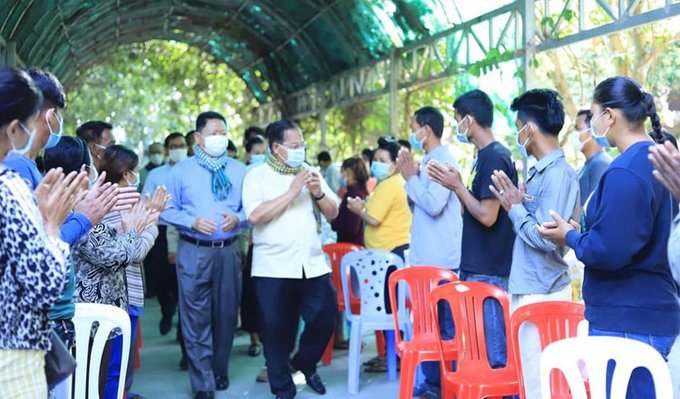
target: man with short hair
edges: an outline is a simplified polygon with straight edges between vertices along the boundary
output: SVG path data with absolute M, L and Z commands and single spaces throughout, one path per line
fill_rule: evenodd
M 454 103 L 457 138 L 462 143 L 475 145 L 477 154 L 467 187 L 459 172 L 455 168 L 433 162 L 428 165 L 428 171 L 432 179 L 455 193 L 464 207 L 461 263 L 459 276 L 461 280 L 482 282 L 492 284 L 507 291 L 515 236 L 512 224 L 505 210 L 501 208 L 500 202 L 491 191 L 492 177 L 495 170 L 504 171 L 515 185 L 518 179 L 511 153 L 508 149 L 495 139 L 492 129 L 494 108 L 491 100 L 487 94 L 480 90 L 473 90 L 459 96 Z M 503 326 L 503 313 L 497 302 L 487 300 L 484 304 L 485 312 L 486 340 L 489 364 L 494 368 L 499 368 L 506 364 L 507 356 L 506 334 Z
M 113 128 L 111 124 L 101 121 L 88 121 L 79 126 L 76 130 L 76 135 L 80 138 L 87 144 L 92 155 L 92 160 L 95 168 L 99 169 L 99 163 L 104 151 L 109 147 L 116 144 L 115 140 L 112 134 Z
M 332 162 L 331 154 L 327 151 L 322 151 L 317 155 L 317 160 L 320 171 L 325 181 L 334 193 L 337 193 L 340 188 L 340 180 L 341 176 L 339 168 L 334 164 Z
M 518 188 L 505 172 L 495 171 L 492 178 L 494 185 L 490 188 L 511 220 L 516 236 L 513 248 L 513 256 L 509 279 L 509 292 L 511 296 L 511 311 L 526 304 L 554 300 L 571 300 L 571 288 L 567 262 L 563 259 L 568 250 L 568 246 L 558 246 L 540 235 L 537 226 L 554 220 L 549 213 L 553 211 L 565 220 L 580 220 L 579 185 L 576 173 L 569 165 L 560 146 L 558 136 L 564 125 L 564 108 L 557 92 L 547 89 L 533 89 L 512 100 L 511 109 L 517 112 L 516 127 L 516 139 L 520 153 L 525 158 L 532 154 L 538 161 L 529 171 L 526 184 Z M 541 396 L 538 372 L 541 349 L 535 326 L 527 324 L 520 331 L 520 350 L 527 398 L 537 398 Z
M 194 156 L 194 146 L 196 142 L 195 135 L 197 131 L 196 130 L 192 130 L 188 132 L 187 132 L 185 136 L 185 138 L 188 150 L 188 156 L 190 157 Z
M 327 391 L 316 370 L 316 364 L 321 358 L 335 328 L 336 296 L 330 276 L 331 270 L 326 262 L 317 230 L 315 207 L 330 221 L 337 216 L 339 200 L 318 173 L 305 164 L 305 142 L 300 128 L 293 121 L 281 120 L 268 125 L 266 132 L 271 152 L 266 162 L 250 170 L 244 180 L 243 203 L 248 220 L 253 226 L 253 249 L 252 271 L 260 313 L 260 332 L 263 338 L 267 369 L 271 391 L 279 399 L 293 399 L 297 392 L 290 373 L 290 367 L 303 372 L 309 387 L 322 395 Z M 301 336 L 297 354 L 290 358 L 296 339 L 300 315 L 304 321 L 305 328 Z
M 587 200 L 597 187 L 602 176 L 612 162 L 611 156 L 599 145 L 592 138 L 590 131 L 590 121 L 592 117 L 591 111 L 585 109 L 578 111 L 574 127 L 576 129 L 571 133 L 570 142 L 574 149 L 578 152 L 582 152 L 586 159 L 585 163 L 578 173 L 580 188 L 580 203 L 583 207 Z
M 197 399 L 214 398 L 214 390 L 225 390 L 229 387 L 228 368 L 230 355 L 237 323 L 237 315 L 241 294 L 241 253 L 238 241 L 240 230 L 247 222 L 240 202 L 243 182 L 246 169 L 244 164 L 227 156 L 228 137 L 226 119 L 217 112 L 205 112 L 197 116 L 195 156 L 177 164 L 170 171 L 168 191 L 172 196 L 171 207 L 162 213 L 162 219 L 179 230 L 180 238 L 177 253 L 177 271 L 179 286 L 180 319 L 188 357 L 191 383 Z
M 150 145 L 147 152 L 149 161 L 139 172 L 140 176 L 140 180 L 139 189 L 141 190 L 144 186 L 147 177 L 151 171 L 159 167 L 164 164 L 165 158 L 165 154 L 166 150 L 162 144 L 157 142 Z
M 410 252 L 408 261 L 410 265 L 425 265 L 442 267 L 457 272 L 460 267 L 462 230 L 461 204 L 457 196 L 445 187 L 431 180 L 427 172 L 427 163 L 433 162 L 457 168 L 457 162 L 447 147 L 441 143 L 444 125 L 443 115 L 436 108 L 427 106 L 419 109 L 414 113 L 411 123 L 411 133 L 409 139 L 413 151 L 425 151 L 421 166 L 414 159 L 412 152 L 403 149 L 399 151 L 398 164 L 402 175 L 406 181 L 405 187 L 412 213 Z M 438 394 L 441 389 L 439 362 L 423 362 L 422 369 L 426 379 L 425 383 L 414 389 L 414 396 Z M 439 322 L 443 337 L 452 338 L 453 322 L 450 312 L 443 312 Z

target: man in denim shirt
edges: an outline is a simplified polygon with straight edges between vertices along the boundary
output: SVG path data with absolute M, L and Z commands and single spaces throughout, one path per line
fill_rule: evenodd
M 533 155 L 539 162 L 529 170 L 526 187 L 517 188 L 503 171 L 494 172 L 492 190 L 511 219 L 516 233 L 509 283 L 509 291 L 512 295 L 511 306 L 513 310 L 526 304 L 553 300 L 571 300 L 571 289 L 567 263 L 563 258 L 569 248 L 565 246 L 558 246 L 540 236 L 537 225 L 554 220 L 548 212 L 553 211 L 566 220 L 579 220 L 579 183 L 576 173 L 566 161 L 563 150 L 559 145 L 558 136 L 564 124 L 564 108 L 557 92 L 545 89 L 535 89 L 527 92 L 512 101 L 511 109 L 517 112 L 516 126 L 518 130 L 516 137 L 520 154 Z M 520 331 L 520 346 L 527 398 L 540 397 L 540 381 L 538 377 L 540 347 L 537 332 L 533 325 L 525 324 Z

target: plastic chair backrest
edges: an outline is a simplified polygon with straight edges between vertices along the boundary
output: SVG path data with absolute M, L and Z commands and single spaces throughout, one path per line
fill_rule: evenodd
M 492 370 L 488 362 L 484 323 L 484 310 L 483 303 L 486 298 L 491 298 L 498 301 L 502 309 L 506 331 L 506 337 L 508 337 L 509 317 L 509 301 L 506 292 L 496 286 L 486 283 L 465 281 L 442 285 L 434 289 L 430 295 L 431 308 L 435 319 L 439 320 L 438 304 L 442 301 L 446 301 L 449 305 L 452 312 L 456 332 L 454 338 L 458 353 L 458 369 L 473 370 L 481 373 Z M 444 350 L 441 339 L 439 339 L 442 358 L 442 362 L 445 366 L 445 371 L 448 375 L 453 372 L 451 362 L 443 358 Z M 512 367 L 516 364 L 513 350 L 507 350 L 507 356 L 506 367 Z M 441 337 L 438 323 L 434 323 L 437 331 L 437 336 Z M 508 348 L 513 347 L 509 343 Z
M 75 314 L 72 320 L 75 328 L 76 352 L 76 359 L 78 366 L 74 374 L 72 384 L 75 389 L 74 399 L 99 398 L 99 371 L 105 345 L 111 332 L 115 329 L 121 329 L 123 340 L 122 355 L 117 398 L 122 397 L 124 389 L 129 354 L 130 350 L 131 328 L 129 315 L 120 308 L 109 305 L 89 303 L 75 303 Z M 91 347 L 89 343 L 94 322 L 98 324 Z M 89 357 L 89 369 L 88 366 L 88 355 Z
M 362 250 L 364 249 L 362 246 L 350 243 L 339 242 L 339 243 L 324 245 L 323 250 L 327 256 L 331 266 L 333 284 L 337 293 L 337 298 L 339 306 L 344 308 L 346 305 L 344 299 L 340 274 L 340 266 L 342 258 L 347 254 L 351 252 Z
M 579 365 L 583 362 L 587 370 L 591 399 L 603 399 L 607 398 L 606 386 L 607 366 L 610 360 L 616 361 L 611 386 L 611 399 L 624 399 L 632 371 L 639 367 L 647 368 L 652 376 L 655 387 L 656 398 L 673 398 L 672 382 L 668 366 L 663 358 L 653 347 L 641 342 L 619 337 L 595 336 L 570 338 L 555 342 L 547 346 L 542 353 L 540 365 L 541 389 L 543 398 L 551 398 L 550 374 L 553 369 L 561 370 L 569 385 L 573 399 L 584 399 L 588 398 Z
M 361 314 L 362 320 L 369 321 L 373 320 L 384 321 L 387 314 L 385 292 L 387 276 L 391 270 L 403 268 L 403 261 L 401 257 L 390 252 L 378 250 L 364 250 L 350 253 L 344 256 L 341 262 L 341 272 L 342 286 L 345 298 L 353 294 L 361 300 Z M 355 315 L 349 307 L 346 312 L 348 318 Z M 350 284 L 347 277 L 351 277 L 354 284 Z
M 520 360 L 519 336 L 520 328 L 526 321 L 535 325 L 538 331 L 541 349 L 556 341 L 577 336 L 580 323 L 584 320 L 585 305 L 579 303 L 564 301 L 547 301 L 524 305 L 515 310 L 511 317 L 511 325 L 515 357 Z M 551 383 L 553 395 L 557 397 L 569 397 L 569 388 L 567 382 L 557 373 L 553 373 Z M 520 382 L 520 390 L 521 398 L 525 397 L 523 374 L 521 362 L 517 362 L 518 374 Z
M 435 329 L 435 320 L 431 311 L 430 300 L 429 296 L 433 289 L 443 283 L 447 283 L 454 282 L 459 280 L 458 276 L 452 270 L 431 266 L 413 266 L 398 270 L 392 273 L 389 278 L 389 290 L 391 309 L 397 309 L 397 286 L 400 282 L 408 286 L 409 290 L 411 305 L 413 341 L 426 340 L 438 340 L 438 336 Z M 395 326 L 400 326 L 399 312 L 394 312 Z M 398 333 L 396 338 L 398 346 L 403 341 L 402 336 Z

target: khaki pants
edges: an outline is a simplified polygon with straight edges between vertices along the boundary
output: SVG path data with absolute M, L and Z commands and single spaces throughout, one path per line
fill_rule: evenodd
M 44 367 L 45 351 L 37 350 L 20 350 L 2 349 L 0 352 L 0 398 L 7 399 L 42 399 L 47 397 L 47 385 Z

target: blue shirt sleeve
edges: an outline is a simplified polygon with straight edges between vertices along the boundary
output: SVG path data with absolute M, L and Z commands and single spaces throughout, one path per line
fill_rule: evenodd
M 601 192 L 598 203 L 589 206 L 597 205 L 594 216 L 589 222 L 589 230 L 582 234 L 572 231 L 567 236 L 567 244 L 575 250 L 576 257 L 588 267 L 606 270 L 616 270 L 632 263 L 634 256 L 645 246 L 653 232 L 654 217 L 653 212 L 653 194 L 650 187 L 637 176 L 629 171 L 621 168 L 616 168 L 607 172 L 600 188 Z
M 71 213 L 63 224 L 60 229 L 61 236 L 61 240 L 72 246 L 79 242 L 82 237 L 89 232 L 92 226 L 90 221 L 85 215 L 78 213 Z
M 431 181 L 427 185 L 417 176 L 413 176 L 405 183 L 405 189 L 408 195 L 409 200 L 424 210 L 429 215 L 432 217 L 438 216 L 444 209 L 447 204 L 450 195 L 452 195 L 451 191 L 440 185 Z
M 4 161 L 4 164 L 18 173 L 27 183 L 32 192 L 34 191 L 42 179 L 42 176 L 33 162 L 23 156 L 13 157 Z
M 171 194 L 170 207 L 163 212 L 161 216 L 163 220 L 169 224 L 189 230 L 193 229 L 194 218 L 182 209 L 183 193 L 183 184 L 181 176 L 181 169 L 184 165 L 180 164 L 172 168 L 168 181 L 169 181 L 168 192 Z

